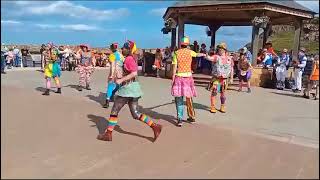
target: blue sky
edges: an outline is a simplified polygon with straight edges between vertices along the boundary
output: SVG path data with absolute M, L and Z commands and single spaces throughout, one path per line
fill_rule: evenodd
M 161 31 L 163 24 L 162 16 L 167 7 L 175 3 L 175 1 L 1 1 L 1 39 L 2 43 L 9 44 L 15 43 L 22 44 L 42 44 L 51 41 L 57 44 L 75 44 L 86 43 L 96 47 L 106 47 L 112 42 L 118 42 L 122 44 L 125 39 L 134 40 L 139 48 L 151 48 L 164 47 L 170 45 L 170 34 L 164 36 Z M 218 30 L 216 40 L 218 42 L 225 41 L 229 45 L 229 49 L 234 50 L 238 49 L 251 40 L 251 27 L 223 27 Z M 189 36 L 192 41 L 196 40 L 200 43 L 206 43 L 208 46 L 211 38 L 206 36 L 204 26 L 185 25 L 185 34 Z M 319 13 L 319 1 L 297 1 L 301 4 Z

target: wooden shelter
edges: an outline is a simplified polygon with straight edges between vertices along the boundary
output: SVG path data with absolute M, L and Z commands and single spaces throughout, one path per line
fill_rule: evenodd
M 293 25 L 295 29 L 294 43 L 292 47 L 294 59 L 297 56 L 300 43 L 300 38 L 302 27 L 302 20 L 313 18 L 316 13 L 308 9 L 292 0 L 280 1 L 258 1 L 250 0 L 228 1 L 222 1 L 213 0 L 209 1 L 180 1 L 170 7 L 168 7 L 163 17 L 164 20 L 173 19 L 177 22 L 178 32 L 178 45 L 180 44 L 180 40 L 184 35 L 184 25 L 189 24 L 207 26 L 210 28 L 211 38 L 211 46 L 215 47 L 215 41 L 216 31 L 222 26 L 253 26 L 252 34 L 251 49 L 253 56 L 253 65 L 255 65 L 257 57 L 258 51 L 265 44 L 272 25 Z M 176 46 L 176 29 L 172 27 L 171 32 L 172 39 L 171 42 L 171 47 Z M 267 20 L 263 26 L 257 22 L 255 23 L 256 19 L 262 17 L 267 17 Z M 259 36 L 259 30 L 264 33 Z

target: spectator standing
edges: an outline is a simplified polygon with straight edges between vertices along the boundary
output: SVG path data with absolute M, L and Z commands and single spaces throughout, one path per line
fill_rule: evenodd
M 251 72 L 250 69 L 252 68 L 251 64 L 246 57 L 244 51 L 242 51 L 241 53 L 240 51 L 240 56 L 238 64 L 239 76 L 238 75 L 239 79 L 240 82 L 238 91 L 241 92 L 242 90 L 243 84 L 244 82 L 247 83 L 247 92 L 249 93 L 251 92 L 250 83 L 250 76 Z
M 244 53 L 247 60 L 248 60 L 251 65 L 252 63 L 252 55 L 250 51 L 247 51 L 249 50 L 245 47 L 243 47 L 243 53 Z
M 263 55 L 261 56 L 265 59 L 262 60 L 263 65 L 266 67 L 270 67 L 272 64 L 272 60 L 273 60 L 271 52 L 270 54 L 267 49 L 263 49 L 262 53 Z
M 4 49 L 1 48 L 1 74 L 6 74 L 4 70 L 5 68 L 5 54 L 4 56 L 5 52 Z
M 316 93 L 314 94 L 314 98 L 317 99 L 318 90 L 319 82 L 319 55 L 316 55 L 312 63 L 312 70 L 310 76 L 309 76 L 307 81 L 306 88 L 305 88 L 303 97 L 309 99 L 310 97 L 310 92 L 313 87 L 317 88 L 316 89 Z
M 287 73 L 287 67 L 289 63 L 290 59 L 289 58 L 288 50 L 287 49 L 283 49 L 281 57 L 278 60 L 276 67 L 276 75 L 277 81 L 276 85 L 277 89 L 282 90 L 284 89 L 285 85 L 285 80 Z
M 15 46 L 13 50 L 14 56 L 14 63 L 15 67 L 18 67 L 20 63 L 21 53 L 20 55 L 20 50 L 16 47 Z
M 199 63 L 200 64 L 199 67 L 202 71 L 203 69 L 203 73 L 208 74 L 210 74 L 211 70 L 211 65 L 212 67 L 211 61 L 209 61 L 205 60 L 205 57 L 200 57 L 199 60 L 200 58 Z M 203 42 L 201 45 L 200 53 L 207 54 L 208 52 L 206 48 L 206 46 Z
M 27 56 L 30 54 L 29 51 L 25 45 L 22 50 L 21 48 L 22 60 L 23 67 L 28 67 L 27 64 Z
M 65 60 L 64 55 L 64 45 L 63 47 L 62 45 L 58 47 L 58 62 L 60 66 L 62 71 L 66 70 L 65 69 L 65 62 L 64 58 Z
M 306 49 L 301 47 L 298 56 L 298 60 L 295 60 L 294 64 L 293 62 L 294 71 L 294 75 L 295 85 L 293 89 L 292 88 L 293 92 L 301 92 L 302 86 L 302 75 L 307 62 L 307 58 L 305 54 Z
M 192 71 L 195 72 L 196 72 L 196 71 L 198 67 L 198 62 L 199 58 L 195 57 L 191 58 L 193 59 L 192 62 Z M 192 50 L 197 53 L 199 53 L 199 46 L 197 41 L 194 41 L 193 45 L 191 49 Z
M 161 68 L 162 64 L 162 61 L 163 57 L 160 49 L 157 49 L 155 55 L 155 59 L 154 63 L 153 68 L 154 69 L 156 70 L 156 74 L 157 78 L 161 77 L 159 76 L 159 72 Z
M 279 57 L 275 52 L 272 46 L 272 44 L 273 43 L 269 42 L 268 43 L 267 42 L 265 46 L 267 50 L 268 55 L 269 53 L 272 58 L 272 63 L 270 64 L 276 64 L 276 63 L 279 58 Z
M 14 58 L 14 53 L 12 48 L 11 47 L 7 53 L 6 59 L 6 63 L 8 67 L 8 69 L 11 69 L 13 64 Z
M 44 58 L 44 54 L 43 54 L 45 50 L 46 47 L 45 44 L 42 44 L 40 49 L 41 59 L 41 69 L 45 69 L 44 68 L 46 64 L 46 62 Z

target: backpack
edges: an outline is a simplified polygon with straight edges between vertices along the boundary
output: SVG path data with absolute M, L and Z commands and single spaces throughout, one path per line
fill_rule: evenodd
M 313 68 L 313 61 L 309 60 L 307 60 L 306 65 L 303 72 L 303 77 L 305 75 L 310 76 L 312 74 Z

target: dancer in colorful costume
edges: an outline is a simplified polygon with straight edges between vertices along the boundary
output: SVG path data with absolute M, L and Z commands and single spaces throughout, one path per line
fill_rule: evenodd
M 108 108 L 109 107 L 109 103 L 113 98 L 115 93 L 119 87 L 115 82 L 116 79 L 122 77 L 122 71 L 124 59 L 123 55 L 118 51 L 118 43 L 114 43 L 110 45 L 110 49 L 112 52 L 109 57 L 110 69 L 108 79 L 108 83 L 106 95 L 106 100 L 104 105 L 103 106 L 104 108 Z
M 218 92 L 220 92 L 221 107 L 220 110 L 222 113 L 226 113 L 225 106 L 226 99 L 225 94 L 225 92 L 227 84 L 227 79 L 229 78 L 231 71 L 231 66 L 232 62 L 231 58 L 227 53 L 227 45 L 224 43 L 220 43 L 217 47 L 217 54 L 216 54 L 212 56 L 207 56 L 207 60 L 212 61 L 212 84 L 211 103 L 211 107 L 210 112 L 212 113 L 216 113 L 217 111 L 216 107 L 215 106 L 215 100 Z
M 41 95 L 49 95 L 49 93 L 51 86 L 51 78 L 53 78 L 55 82 L 57 89 L 56 93 L 62 94 L 61 93 L 61 86 L 59 78 L 61 75 L 61 66 L 60 68 L 58 61 L 57 63 L 58 55 L 58 49 L 54 47 L 53 43 L 48 43 L 47 47 L 44 53 L 44 55 L 45 61 L 50 62 L 45 66 L 44 73 L 46 81 L 46 91 Z
M 79 85 L 78 90 L 81 91 L 82 91 L 82 87 L 84 87 L 88 90 L 91 90 L 90 85 L 91 76 L 94 70 L 93 63 L 95 60 L 94 54 L 89 50 L 89 46 L 84 44 L 81 44 L 80 47 L 81 49 L 77 52 L 77 56 L 80 61 L 76 70 L 80 75 L 79 80 Z
M 172 86 L 171 93 L 175 98 L 176 107 L 177 113 L 177 126 L 182 127 L 182 122 L 184 111 L 184 97 L 186 97 L 186 102 L 188 117 L 190 118 L 186 119 L 191 122 L 195 122 L 195 112 L 193 106 L 192 97 L 196 97 L 196 92 L 194 82 L 192 75 L 192 61 L 193 57 L 203 57 L 207 55 L 201 53 L 197 53 L 187 48 L 189 44 L 189 37 L 183 37 L 181 41 L 181 48 L 174 52 L 172 63 L 173 67 Z
M 240 82 L 238 91 L 240 92 L 242 91 L 243 83 L 246 82 L 247 84 L 247 92 L 250 93 L 251 93 L 250 82 L 250 75 L 251 71 L 250 71 L 252 68 L 251 64 L 247 58 L 244 52 L 243 51 L 239 53 L 241 54 L 240 55 L 238 64 L 239 76 L 238 74 L 239 80 Z
M 283 49 L 283 51 L 281 57 L 279 58 L 278 59 L 276 70 L 276 77 L 277 79 L 276 88 L 280 90 L 283 90 L 285 86 L 285 80 L 287 73 L 287 67 L 289 64 L 290 58 L 287 49 Z
M 98 135 L 97 139 L 105 141 L 112 141 L 112 133 L 114 128 L 117 124 L 118 118 L 118 114 L 125 104 L 128 104 L 132 117 L 137 120 L 141 121 L 145 123 L 153 129 L 154 135 L 154 141 L 157 139 L 161 132 L 162 126 L 155 123 L 145 114 L 141 113 L 137 110 L 138 103 L 138 99 L 142 96 L 142 93 L 139 82 L 137 80 L 138 70 L 138 66 L 136 61 L 133 56 L 136 51 L 136 46 L 134 42 L 128 41 L 123 45 L 122 52 L 125 57 L 123 68 L 123 77 L 117 77 L 116 82 L 120 86 L 116 94 L 115 100 L 112 108 L 110 117 L 108 121 L 108 126 L 104 133 Z

